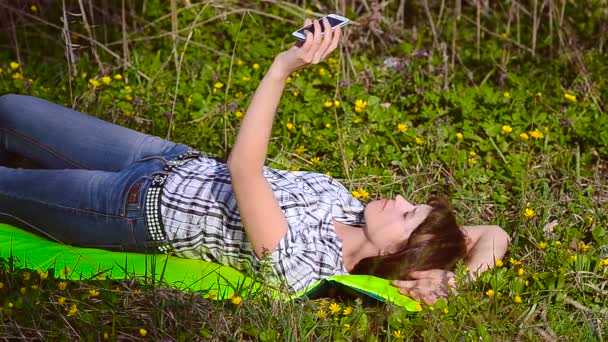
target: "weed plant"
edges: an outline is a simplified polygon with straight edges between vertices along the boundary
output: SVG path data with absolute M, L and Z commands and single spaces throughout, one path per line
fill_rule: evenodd
M 0 36 L 0 92 L 34 95 L 75 108 L 108 121 L 185 144 L 222 156 L 227 156 L 251 96 L 275 54 L 293 44 L 290 34 L 309 16 L 338 12 L 352 19 L 340 50 L 321 63 L 292 74 L 276 116 L 267 161 L 268 167 L 325 173 L 341 181 L 363 202 L 400 193 L 415 202 L 423 202 L 433 191 L 448 194 L 461 224 L 499 224 L 513 238 L 507 256 L 475 281 L 464 280 L 461 265 L 459 291 L 432 309 L 422 304 L 416 313 L 383 304 L 366 305 L 361 301 L 304 300 L 290 303 L 274 301 L 262 294 L 244 300 L 240 295 L 224 301 L 203 299 L 198 295 L 134 280 L 93 279 L 67 282 L 64 275 L 33 271 L 11 259 L 0 258 L 0 336 L 9 339 L 71 340 L 349 340 L 382 341 L 419 340 L 541 340 L 604 341 L 608 336 L 608 263 L 607 203 L 608 109 L 607 57 L 608 7 L 604 1 L 408 1 L 382 2 L 369 0 L 303 1 L 75 1 L 0 1 L 2 20 Z

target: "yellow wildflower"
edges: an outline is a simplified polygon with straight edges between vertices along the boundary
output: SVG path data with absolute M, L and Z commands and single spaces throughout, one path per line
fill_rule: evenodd
M 585 219 L 586 223 L 588 224 L 592 224 L 594 222 L 594 218 L 590 216 L 587 216 Z
M 98 81 L 94 79 L 89 79 L 89 84 L 93 86 L 94 87 L 98 87 L 100 85 L 99 81 Z
M 422 306 L 420 304 L 416 304 L 415 309 L 417 311 L 422 311 Z
M 514 266 L 516 266 L 521 264 L 521 262 L 517 260 L 512 257 L 509 259 L 509 263 Z
M 117 80 L 122 80 L 123 78 L 121 74 L 116 74 L 115 76 L 114 74 L 114 79 Z
M 30 289 L 37 290 L 39 286 L 36 284 L 29 286 L 32 288 Z
M 325 126 L 327 128 L 331 128 L 331 124 L 330 123 L 326 123 Z
M 485 292 L 485 293 L 489 298 L 493 298 L 495 294 L 494 290 L 490 289 Z
M 357 124 L 359 124 L 363 122 L 363 119 L 359 117 L 357 117 L 354 119 L 354 123 Z
M 310 158 L 312 159 L 310 160 L 313 164 L 318 165 L 320 164 L 320 158 L 318 157 L 312 157 L 314 158 Z
M 443 314 L 448 314 L 449 313 L 449 309 L 447 308 L 448 307 L 444 308 L 443 312 L 445 313 Z
M 38 10 L 37 6 L 35 5 L 31 5 L 30 7 L 30 11 L 35 12 L 39 11 Z
M 47 273 L 42 271 L 43 270 L 38 270 L 38 272 L 37 272 L 40 278 L 40 280 L 44 280 L 48 278 L 48 274 Z
M 1 290 L 4 286 L 3 282 L 0 282 L 0 288 Z
M 295 98 L 296 97 L 299 95 L 299 92 L 297 91 L 293 91 L 292 94 Z
M 243 93 L 239 91 L 239 93 L 238 91 L 235 95 L 236 98 L 241 98 L 243 95 Z
M 516 295 L 513 300 L 515 304 L 516 303 L 517 304 L 522 303 L 522 300 L 520 296 L 518 295 Z
M 397 130 L 401 132 L 401 133 L 405 133 L 408 129 L 408 128 L 409 127 L 404 124 L 401 123 L 397 125 Z
M 299 145 L 297 149 L 296 147 L 296 150 L 295 150 L 297 154 L 302 154 L 304 152 L 305 148 L 301 145 Z
M 329 108 L 332 107 L 333 103 L 330 101 L 326 101 L 325 103 L 324 101 L 324 106 L 325 108 Z
M 69 317 L 76 315 L 76 314 L 78 311 L 78 309 L 76 304 L 72 304 L 69 309 L 67 315 Z
M 208 293 L 208 299 L 211 300 L 216 300 L 218 298 L 218 294 L 216 292 L 212 291 Z
M 66 289 L 67 285 L 67 283 L 62 281 L 60 281 L 58 285 L 59 290 L 63 291 L 64 290 Z
M 244 114 L 242 111 L 236 111 L 235 114 L 236 118 L 240 119 L 243 118 Z
M 128 93 L 125 97 L 126 100 L 128 101 L 132 101 L 133 99 L 134 98 L 130 95 Z
M 99 291 L 94 289 L 90 289 L 92 290 L 89 290 L 89 295 L 92 297 L 97 297 L 99 295 Z
M 243 61 L 239 59 L 238 61 L 237 59 L 237 65 L 240 66 L 241 66 L 245 63 Z
M 259 64 L 255 63 L 252 65 L 252 67 L 254 70 L 258 70 L 260 68 Z
M 529 282 L 527 279 L 524 283 L 524 284 L 527 288 L 529 286 Z
M 10 68 L 13 70 L 15 70 L 19 68 L 20 66 L 20 64 L 16 62 L 10 62 Z
M 286 84 L 288 84 L 292 83 L 293 80 L 292 77 L 287 77 L 286 82 L 285 80 Z
M 289 130 L 293 129 L 295 126 L 293 123 L 289 122 L 286 124 L 286 128 Z
M 27 288 L 25 287 L 21 287 L 20 289 L 20 293 L 23 295 L 25 295 L 27 292 Z
M 336 303 L 332 303 L 329 307 L 331 314 L 336 314 L 340 312 L 341 311 L 341 307 L 340 304 Z
M 517 275 L 519 276 L 523 276 L 525 272 L 525 269 L 523 268 L 519 268 L 517 271 Z
M 327 317 L 327 312 L 325 310 L 321 309 L 322 310 L 317 311 L 317 317 L 321 319 L 323 319 Z
M 469 154 L 470 157 L 475 157 L 477 155 L 475 151 L 470 151 Z
M 124 89 L 125 92 L 130 93 L 132 90 L 133 89 L 129 86 L 125 86 Z
M 565 99 L 573 103 L 577 103 L 577 100 L 576 96 L 568 93 L 565 93 L 564 96 Z
M 336 108 L 340 108 L 341 104 L 340 101 L 336 100 L 334 100 L 334 107 Z
M 578 249 L 579 249 L 583 252 L 587 252 L 589 250 L 590 246 L 581 241 L 579 242 L 578 243 Z
M 26 271 L 26 272 L 23 273 L 23 277 L 24 281 L 27 281 L 31 279 L 31 275 L 30 273 Z
M 22 79 L 23 77 L 23 75 L 21 73 L 17 72 L 15 73 L 11 76 L 14 79 Z
M 544 241 L 539 243 L 539 248 L 542 250 L 546 249 L 548 247 L 548 243 Z
M 366 190 L 362 189 L 358 189 L 360 190 L 358 191 L 361 198 L 366 199 L 370 198 L 369 197 L 369 193 Z
M 561 246 L 561 241 L 556 241 L 555 240 L 554 245 L 557 247 Z
M 542 132 L 541 132 L 537 129 L 533 130 L 535 131 L 530 131 L 529 134 L 533 139 L 542 139 L 544 136 Z
M 503 95 L 505 98 L 509 99 L 511 98 L 511 94 L 508 92 L 504 92 Z
M 456 136 L 457 140 L 462 140 L 464 137 L 462 133 L 456 133 Z
M 353 190 L 351 193 L 354 197 L 358 199 L 358 198 L 362 197 L 361 196 L 358 190 Z
M 65 297 L 59 297 L 58 299 L 58 303 L 59 305 L 63 305 L 65 303 L 66 299 Z
M 242 301 L 242 297 L 240 296 L 236 296 L 232 295 L 230 298 L 231 302 L 236 305 L 239 305 Z
M 477 160 L 473 158 L 469 158 L 468 161 L 469 164 L 471 165 L 475 165 L 477 162 Z
M 9 308 L 13 308 L 14 306 L 15 305 L 11 302 L 9 302 L 8 305 Z
M 4 71 L 1 67 L 0 69 L 0 73 L 1 75 Z
M 523 213 L 526 218 L 531 219 L 536 216 L 536 214 L 534 210 L 530 208 L 526 208 Z
M 506 33 L 502 33 L 500 36 L 501 39 L 503 40 L 507 40 L 508 38 L 508 34 Z
M 604 267 L 608 266 L 608 258 L 601 260 L 600 264 L 603 268 Z
M 414 141 L 415 141 L 416 144 L 421 145 L 425 142 L 424 141 L 423 139 L 419 137 L 415 137 Z
M 320 68 L 319 71 L 319 75 L 322 77 L 326 76 L 327 73 L 325 68 Z
M 503 125 L 502 127 L 502 131 L 504 134 L 508 134 L 512 132 L 512 127 L 509 125 Z
M 103 337 L 104 340 L 108 340 L 109 338 L 109 334 L 106 332 L 104 332 Z
M 351 324 L 346 323 L 343 325 L 344 329 L 345 330 L 349 330 L 351 326 L 349 325 Z
M 214 88 L 216 89 L 220 89 L 225 85 L 221 82 L 217 82 L 214 84 Z
M 394 330 L 392 333 L 392 334 L 395 339 L 402 339 L 404 338 L 404 334 L 403 333 L 401 330 Z
M 367 102 L 359 99 L 355 101 L 355 111 L 358 113 L 362 112 L 366 107 L 367 109 Z
M 347 316 L 351 314 L 352 314 L 353 310 L 351 306 L 346 307 L 343 311 L 343 315 Z
M 251 78 L 248 76 L 243 76 L 242 79 L 242 81 L 246 81 L 244 82 L 250 81 Z
M 521 139 L 524 140 L 528 140 L 529 138 L 528 134 L 526 133 L 521 133 L 520 136 Z
M 103 76 L 105 77 L 102 77 L 101 81 L 105 84 L 107 85 L 110 84 L 111 80 L 112 79 L 108 76 Z
M 147 334 L 147 330 L 143 328 L 141 328 L 140 327 L 139 332 L 142 337 L 145 337 Z
M 495 266 L 498 267 L 502 267 L 504 264 L 502 260 L 503 259 L 499 259 L 495 261 Z

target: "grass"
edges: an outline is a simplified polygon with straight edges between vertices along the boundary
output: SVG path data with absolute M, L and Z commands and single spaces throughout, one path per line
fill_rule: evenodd
M 50 276 L 0 262 L 0 335 L 6 339 L 91 340 L 210 340 L 543 340 L 604 341 L 608 335 L 608 258 L 606 162 L 608 141 L 606 32 L 606 5 L 601 2 L 546 1 L 454 3 L 421 1 L 399 1 L 383 6 L 373 1 L 298 2 L 174 1 L 109 1 L 104 8 L 93 2 L 65 1 L 65 8 L 59 3 L 19 1 L 0 5 L 3 18 L 0 39 L 0 92 L 36 95 L 125 126 L 187 144 L 204 151 L 227 156 L 249 98 L 274 55 L 291 44 L 290 33 L 313 13 L 343 13 L 352 20 L 339 54 L 292 75 L 277 114 L 266 165 L 271 167 L 327 173 L 339 180 L 364 203 L 373 198 L 400 193 L 414 201 L 424 201 L 433 191 L 449 194 L 461 224 L 499 224 L 512 236 L 512 244 L 502 266 L 482 274 L 476 282 L 464 282 L 443 308 L 409 313 L 399 308 L 353 301 L 334 303 L 319 300 L 288 303 L 273 301 L 262 295 L 244 300 L 212 301 L 193 294 L 127 280 L 67 281 L 61 290 L 62 274 Z

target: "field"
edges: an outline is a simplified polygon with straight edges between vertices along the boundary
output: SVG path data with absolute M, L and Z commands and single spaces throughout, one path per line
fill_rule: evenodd
M 300 70 L 289 77 L 275 121 L 266 165 L 274 168 L 323 172 L 339 180 L 363 202 L 400 193 L 415 202 L 423 202 L 432 192 L 448 195 L 461 224 L 500 224 L 513 240 L 506 257 L 472 283 L 460 278 L 458 292 L 432 310 L 423 304 L 417 313 L 384 304 L 372 305 L 357 301 L 306 300 L 298 303 L 275 302 L 263 296 L 218 301 L 132 280 L 93 279 L 74 283 L 0 258 L 0 337 L 7 339 L 58 340 L 151 340 L 174 341 L 211 340 L 225 341 L 252 340 L 471 341 L 475 340 L 602 341 L 608 339 L 608 73 L 608 4 L 604 1 L 545 0 L 503 1 L 391 1 L 365 0 L 305 1 L 163 1 L 159 0 L 53 1 L 21 1 L 0 1 L 0 95 L 10 93 L 29 94 L 71 107 L 112 122 L 226 157 L 230 151 L 249 100 L 275 55 L 293 44 L 290 34 L 308 18 L 336 12 L 354 20 L 345 30 L 341 47 L 322 63 Z

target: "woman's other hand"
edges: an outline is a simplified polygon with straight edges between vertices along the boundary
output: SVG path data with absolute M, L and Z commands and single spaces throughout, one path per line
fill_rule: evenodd
M 399 292 L 405 295 L 407 295 L 418 301 L 422 301 L 429 305 L 433 305 L 439 298 L 447 298 L 449 289 L 455 287 L 455 276 L 452 272 L 439 269 L 434 269 L 430 270 L 409 272 L 409 276 L 414 280 L 396 280 L 392 281 L 392 285 L 399 287 Z
M 322 36 L 320 24 L 318 20 L 305 19 L 304 27 L 312 23 L 314 28 L 314 34 L 309 31 L 305 31 L 306 38 L 304 44 L 296 44 L 286 51 L 282 52 L 276 57 L 275 61 L 284 73 L 288 75 L 301 68 L 310 64 L 317 64 L 337 48 L 341 35 L 340 26 L 332 30 L 327 18 L 324 18 L 322 22 L 326 29 Z

